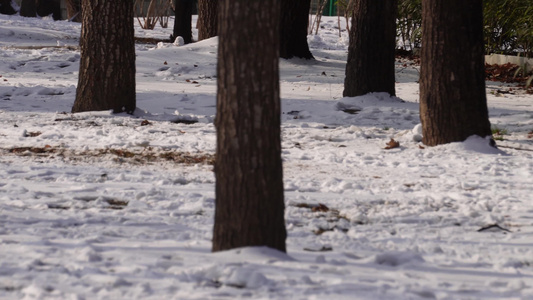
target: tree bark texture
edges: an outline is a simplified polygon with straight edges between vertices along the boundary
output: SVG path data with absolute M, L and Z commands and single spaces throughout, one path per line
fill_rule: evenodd
M 192 42 L 192 12 L 194 1 L 190 0 L 176 0 L 175 5 L 175 18 L 173 30 L 173 33 L 171 37 L 172 43 L 179 35 L 184 39 L 184 43 L 188 44 Z
M 36 1 L 34 0 L 23 0 L 21 1 L 20 10 L 20 15 L 24 17 L 35 17 L 37 16 L 36 9 Z
M 373 92 L 386 92 L 391 95 L 395 95 L 395 59 L 396 37 L 396 19 L 398 7 L 398 0 L 377 1 L 373 0 L 360 0 L 355 2 L 352 18 L 352 28 L 350 31 L 349 49 L 343 95 L 350 97 L 358 96 Z
M 135 81 L 135 58 L 133 16 L 133 6 L 131 0 L 98 1 L 90 0 L 82 0 L 82 28 L 80 42 L 81 55 L 79 77 L 75 102 L 71 112 L 107 110 L 112 109 L 114 113 L 126 112 L 132 114 L 136 106 Z
M 484 72 L 484 54 L 483 31 L 482 0 L 428 0 L 422 2 L 423 13 L 420 86 L 420 114 L 423 130 L 423 143 L 430 146 L 465 140 L 468 136 L 477 135 L 483 137 L 491 135 L 486 96 Z
M 81 22 L 81 9 L 80 5 L 78 5 L 77 1 L 73 0 L 66 0 L 67 16 L 68 19 L 73 22 Z
M 280 58 L 289 59 L 295 57 L 308 59 L 312 59 L 314 58 L 309 49 L 307 38 L 308 24 L 309 20 L 310 0 L 283 0 L 281 3 L 280 50 Z
M 16 13 L 16 12 L 12 5 L 12 0 L 0 0 L 0 14 L 12 15 Z
M 213 251 L 217 251 L 246 246 L 267 246 L 285 252 L 286 230 L 284 220 L 284 207 L 280 131 L 279 52 L 279 0 L 252 1 L 248 0 L 221 0 L 219 8 L 219 29 L 217 112 L 216 120 L 217 136 L 217 154 L 215 166 L 216 182 L 216 204 L 213 240 Z
M 217 36 L 218 26 L 218 10 L 219 0 L 198 0 L 198 14 L 199 12 L 198 21 L 198 39 L 202 40 Z

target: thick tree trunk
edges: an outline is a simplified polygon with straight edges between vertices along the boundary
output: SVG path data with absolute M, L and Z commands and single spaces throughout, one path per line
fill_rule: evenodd
M 395 58 L 396 36 L 396 18 L 398 7 L 398 0 L 377 1 L 373 0 L 360 0 L 355 2 L 354 11 L 352 18 L 352 28 L 350 31 L 350 37 L 348 59 L 346 67 L 346 73 L 343 96 L 351 97 L 358 96 L 373 92 L 386 92 L 391 95 L 395 95 Z
M 34 0 L 23 0 L 21 1 L 20 10 L 20 15 L 24 17 L 35 17 L 37 16 L 36 9 L 36 1 Z
M 80 10 L 81 8 L 76 1 L 72 0 L 66 0 L 67 16 L 68 20 L 72 21 L 73 22 L 81 22 L 81 12 Z
M 216 181 L 216 205 L 213 241 L 213 251 L 219 251 L 238 247 L 262 245 L 284 251 L 286 235 L 284 220 L 284 207 L 280 131 L 279 56 L 279 0 L 252 1 L 248 0 L 221 0 L 219 15 L 219 33 L 217 111 L 216 123 L 217 131 L 217 155 L 215 167 Z
M 307 34 L 309 18 L 310 0 L 283 0 L 281 3 L 280 50 L 280 57 L 287 59 L 294 57 L 309 59 L 313 59 L 313 56 L 310 51 L 307 40 Z
M 122 112 L 133 113 L 136 107 L 135 82 L 135 58 L 133 16 L 133 6 L 130 0 L 101 1 L 87 0 L 82 0 L 82 28 L 80 42 L 81 55 L 79 77 L 75 102 L 71 112 L 107 110 L 111 109 L 116 113 Z
M 217 36 L 218 16 L 218 0 L 198 0 L 198 14 L 199 12 L 198 21 L 198 39 L 202 40 Z
M 185 44 L 192 43 L 192 11 L 194 2 L 191 0 L 176 0 L 175 5 L 175 19 L 174 23 L 173 32 L 171 39 L 173 41 L 180 35 L 184 40 Z
M 16 13 L 16 12 L 12 5 L 12 0 L 0 0 L 0 14 L 12 15 Z
M 423 13 L 420 86 L 420 114 L 423 127 L 423 143 L 430 146 L 464 140 L 471 135 L 490 136 L 491 132 L 486 97 L 484 73 L 484 52 L 483 33 L 482 0 L 428 0 L 422 2 Z

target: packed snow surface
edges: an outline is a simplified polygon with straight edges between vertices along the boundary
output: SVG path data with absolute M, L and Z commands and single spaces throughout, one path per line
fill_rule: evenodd
M 214 177 L 212 164 L 215 148 L 216 38 L 181 46 L 171 43 L 137 44 L 137 110 L 134 117 L 106 112 L 69 113 L 75 97 L 80 55 L 78 45 L 80 25 L 63 21 L 0 15 L 0 299 L 471 299 L 533 299 L 533 97 L 509 86 L 488 82 L 487 89 L 491 122 L 503 135 L 498 150 L 490 146 L 489 140 L 474 136 L 463 142 L 434 147 L 422 146 L 418 104 L 418 66 L 407 60 L 397 61 L 397 97 L 377 93 L 355 98 L 342 98 L 348 37 L 344 30 L 339 38 L 336 18 L 324 17 L 318 35 L 308 36 L 315 60 L 281 60 L 282 130 L 288 254 L 262 247 L 241 248 L 219 253 L 210 253 L 214 210 Z M 171 34 L 172 20 L 169 28 L 144 31 L 136 25 L 136 37 L 166 38 Z M 391 138 L 400 144 L 389 148 Z

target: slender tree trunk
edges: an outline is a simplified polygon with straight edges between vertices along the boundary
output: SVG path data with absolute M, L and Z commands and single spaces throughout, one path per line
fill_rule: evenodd
M 36 1 L 34 0 L 23 0 L 21 1 L 20 10 L 20 15 L 24 17 L 35 17 L 37 16 L 36 9 Z
M 12 0 L 0 0 L 0 14 L 12 15 L 16 13 L 16 12 L 12 5 Z
M 309 18 L 310 0 L 283 0 L 281 3 L 280 50 L 280 57 L 287 59 L 294 57 L 309 59 L 313 59 L 313 56 L 310 51 L 307 40 L 307 34 Z
M 90 0 L 82 0 L 82 28 L 80 42 L 81 53 L 79 77 L 75 102 L 71 112 L 106 110 L 112 109 L 115 113 L 123 112 L 132 113 L 136 108 L 135 81 L 135 58 L 133 16 L 133 6 L 131 0 L 98 1 Z
M 68 19 L 73 22 L 81 22 L 81 8 L 75 0 L 66 0 L 67 16 Z
M 420 114 L 423 127 L 423 143 L 430 146 L 464 140 L 471 135 L 490 136 L 491 132 L 486 97 L 484 70 L 484 55 L 483 32 L 482 0 L 424 0 L 422 4 L 423 14 L 420 89 Z
M 248 0 L 221 0 L 219 16 L 219 33 L 217 111 L 216 123 L 217 131 L 217 156 L 215 165 L 216 183 L 216 205 L 213 241 L 213 252 L 239 247 L 264 245 L 285 252 L 286 231 L 284 221 L 284 207 L 280 131 L 279 60 L 279 0 L 252 1 Z
M 377 1 L 373 0 L 360 0 L 355 2 L 352 20 L 352 28 L 350 31 L 350 37 L 348 59 L 346 67 L 346 74 L 343 95 L 350 97 L 363 95 L 372 92 L 386 92 L 391 95 L 395 95 L 395 58 L 396 36 L 396 18 L 398 7 L 398 0 Z
M 218 16 L 218 0 L 198 0 L 198 14 L 199 12 L 198 21 L 198 39 L 200 40 L 207 39 L 212 37 L 217 36 Z
M 175 5 L 175 20 L 173 29 L 173 33 L 170 40 L 174 41 L 180 35 L 184 40 L 185 44 L 192 43 L 192 11 L 194 2 L 191 0 L 176 0 Z

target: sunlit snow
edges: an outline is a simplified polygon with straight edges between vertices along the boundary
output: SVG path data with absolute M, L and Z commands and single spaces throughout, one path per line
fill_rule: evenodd
M 407 61 L 397 61 L 397 99 L 381 93 L 354 98 L 342 98 L 348 35 L 338 36 L 337 18 L 323 17 L 323 29 L 308 38 L 316 61 L 281 60 L 282 130 L 288 254 L 262 247 L 237 249 L 216 254 L 210 253 L 214 210 L 214 175 L 211 163 L 215 149 L 216 70 L 217 38 L 179 47 L 179 43 L 137 44 L 137 109 L 134 116 L 112 114 L 108 111 L 71 114 L 77 81 L 80 55 L 77 43 L 81 25 L 63 21 L 0 15 L 0 299 L 473 299 L 533 299 L 533 96 L 516 91 L 500 94 L 507 86 L 488 82 L 487 91 L 492 126 L 506 130 L 498 150 L 490 146 L 488 140 L 473 136 L 464 142 L 434 147 L 422 146 L 418 104 L 418 67 Z M 136 23 L 136 36 L 166 39 L 172 32 L 172 18 L 168 28 L 145 32 Z M 384 150 L 391 138 L 400 143 L 400 147 Z

